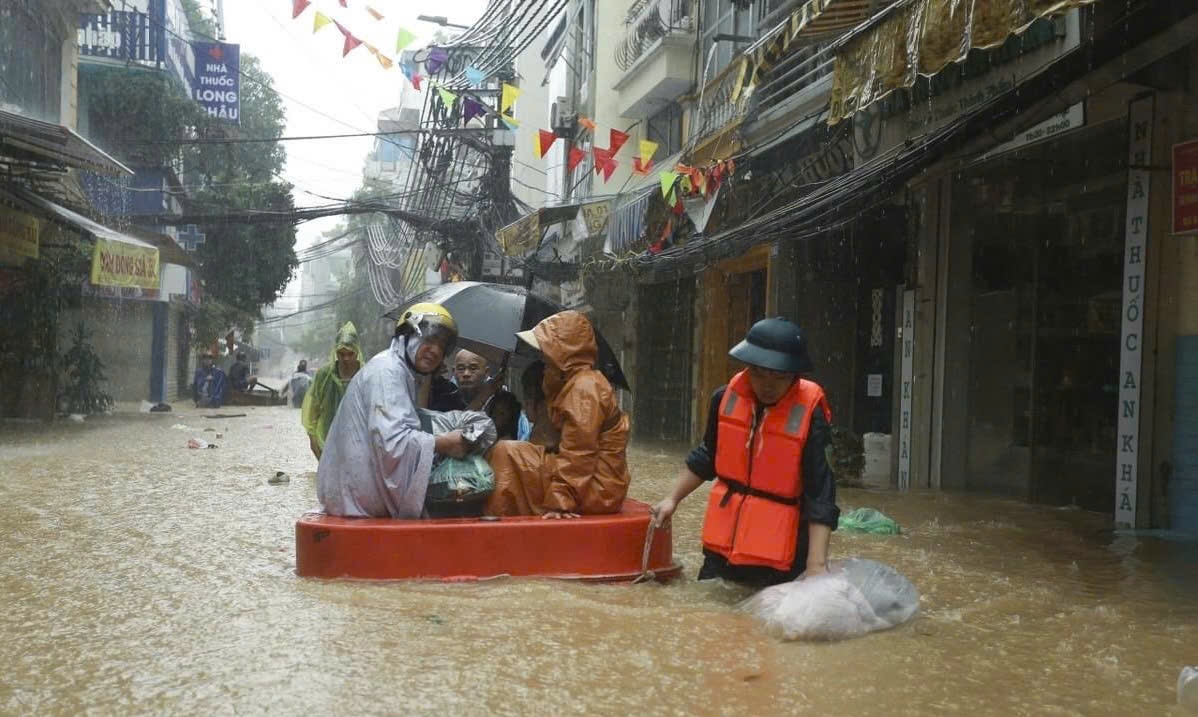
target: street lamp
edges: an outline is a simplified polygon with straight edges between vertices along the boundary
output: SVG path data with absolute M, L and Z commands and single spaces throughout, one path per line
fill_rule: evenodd
M 435 24 L 440 26 L 466 30 L 466 29 L 470 29 L 470 26 L 462 25 L 449 22 L 445 16 L 438 16 L 422 15 L 424 14 L 418 16 L 418 20 Z

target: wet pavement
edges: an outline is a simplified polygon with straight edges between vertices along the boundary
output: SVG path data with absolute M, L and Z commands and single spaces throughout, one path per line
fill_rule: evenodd
M 1006 715 L 1181 715 L 1174 690 L 1181 666 L 1198 663 L 1198 545 L 1114 534 L 1103 515 L 959 495 L 841 490 L 841 507 L 874 506 L 898 520 L 906 531 L 898 537 L 834 534 L 832 556 L 863 556 L 894 565 L 924 594 L 920 616 L 895 630 L 837 644 L 780 643 L 732 607 L 748 593 L 727 583 L 694 583 L 704 491 L 686 500 L 675 517 L 675 554 L 686 566 L 686 578 L 669 585 L 592 585 L 505 579 L 479 584 L 386 584 L 298 579 L 294 573 L 293 521 L 315 503 L 315 466 L 294 409 L 228 407 L 215 411 L 117 415 L 46 427 L 0 423 L 0 593 L 5 603 L 0 615 L 0 712 L 7 714 L 126 713 L 306 713 L 527 714 L 531 713 Z M 682 447 L 636 446 L 630 451 L 634 497 L 654 501 L 672 485 L 683 455 Z M 187 449 L 191 437 L 217 443 L 218 449 Z M 289 484 L 268 485 L 277 470 L 290 474 Z

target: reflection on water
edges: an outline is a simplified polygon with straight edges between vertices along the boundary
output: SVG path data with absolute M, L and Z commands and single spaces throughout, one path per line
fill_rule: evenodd
M 694 583 L 704 492 L 692 496 L 675 516 L 675 552 L 687 568 L 687 579 L 665 586 L 603 586 L 508 580 L 466 585 L 302 581 L 294 575 L 293 520 L 315 504 L 314 465 L 294 410 L 236 408 L 247 417 L 211 419 L 189 409 L 170 415 L 129 415 L 49 428 L 0 424 L 0 592 L 2 596 L 0 713 L 209 712 L 232 704 L 247 712 L 543 713 L 548 712 L 899 714 L 1178 715 L 1174 690 L 1181 665 L 1198 663 L 1198 546 L 1111 534 L 1102 516 L 963 496 L 842 491 L 841 506 L 873 506 L 898 519 L 907 532 L 898 538 L 836 534 L 833 554 L 867 557 L 893 564 L 923 592 L 922 616 L 897 630 L 838 644 L 777 643 L 731 606 L 747 593 L 722 583 Z M 632 451 L 634 497 L 655 500 L 673 483 L 683 450 L 641 445 Z M 216 442 L 218 449 L 188 450 L 191 436 Z M 267 485 L 277 469 L 292 474 L 290 485 Z

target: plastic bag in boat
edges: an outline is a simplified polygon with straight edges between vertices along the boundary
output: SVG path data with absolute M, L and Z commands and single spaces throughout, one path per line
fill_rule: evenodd
M 431 517 L 464 517 L 481 515 L 487 499 L 494 490 L 494 474 L 486 460 L 481 455 L 471 455 L 461 459 L 443 458 L 432 470 L 426 495 L 425 507 Z
M 762 620 L 773 635 L 785 640 L 828 641 L 846 639 L 897 626 L 915 616 L 919 605 L 919 592 L 907 579 L 889 566 L 867 559 L 830 560 L 827 573 L 769 587 L 742 602 L 739 608 Z
M 482 454 L 496 442 L 498 435 L 492 419 L 483 412 L 471 411 L 457 411 L 439 412 L 421 409 L 419 413 L 423 430 L 438 436 L 458 429 L 472 446 L 470 455 L 457 459 L 437 456 L 431 473 L 425 499 L 425 509 L 431 518 L 481 516 L 487 499 L 494 490 L 494 473 Z
M 440 435 L 457 430 L 461 431 L 466 440 L 472 444 L 471 453 L 480 455 L 486 452 L 498 439 L 498 433 L 493 421 L 487 414 L 479 411 L 453 411 L 441 412 L 424 409 L 418 409 L 422 430 L 433 435 Z

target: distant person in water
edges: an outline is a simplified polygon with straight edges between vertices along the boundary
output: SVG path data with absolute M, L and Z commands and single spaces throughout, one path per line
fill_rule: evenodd
M 347 322 L 338 332 L 330 361 L 317 372 L 303 401 L 301 420 L 309 436 L 311 449 L 315 457 L 319 460 L 323 452 L 325 441 L 341 401 L 345 394 L 348 386 L 363 364 L 363 360 L 358 333 L 353 322 Z
M 218 408 L 223 405 L 227 388 L 227 381 L 224 372 L 216 366 L 211 355 L 206 354 L 201 357 L 201 364 L 195 374 L 193 381 L 193 400 L 197 408 Z
M 244 352 L 239 352 L 236 356 L 236 361 L 231 367 L 228 374 L 229 382 L 234 390 L 241 392 L 247 392 L 253 389 L 257 382 L 257 377 L 252 375 L 250 365 Z
M 290 405 L 294 408 L 301 408 L 306 394 L 312 382 L 312 377 L 308 370 L 308 365 L 306 360 L 301 360 L 298 364 L 295 372 L 284 387 L 281 395 L 286 396 L 290 391 Z

